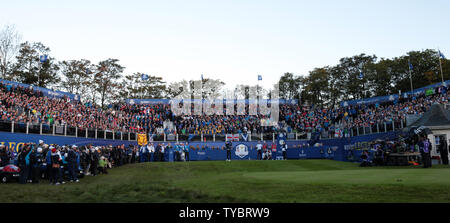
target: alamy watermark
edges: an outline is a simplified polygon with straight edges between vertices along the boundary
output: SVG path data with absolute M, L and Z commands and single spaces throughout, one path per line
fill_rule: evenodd
M 201 116 L 224 115 L 241 115 L 260 116 L 261 120 L 261 126 L 276 126 L 279 119 L 279 89 L 277 84 L 268 93 L 271 99 L 264 99 L 263 94 L 258 88 L 244 91 L 237 89 L 233 92 L 223 93 L 222 95 L 211 90 L 215 88 L 214 84 L 208 81 L 197 81 L 192 84 L 190 89 L 184 89 L 179 93 L 177 97 L 171 99 L 170 104 L 172 113 L 177 116 Z M 246 105 L 248 105 L 248 109 L 246 109 Z

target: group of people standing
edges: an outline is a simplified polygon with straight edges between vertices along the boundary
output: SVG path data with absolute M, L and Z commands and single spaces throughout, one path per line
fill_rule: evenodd
M 30 183 L 38 183 L 43 179 L 49 180 L 51 184 L 57 185 L 65 183 L 65 179 L 71 182 L 79 182 L 79 178 L 87 175 L 96 176 L 100 173 L 104 174 L 108 173 L 107 169 L 124 165 L 130 163 L 139 162 L 139 151 L 137 147 L 130 145 L 127 149 L 125 145 L 113 146 L 99 146 L 87 145 L 79 147 L 76 145 L 57 145 L 55 144 L 47 145 L 40 139 L 38 144 L 34 143 L 26 143 L 16 152 L 12 150 L 8 150 L 4 144 L 0 145 L 0 166 L 5 166 L 11 164 L 15 164 L 20 168 L 19 179 L 19 183 L 23 184 Z
M 265 142 L 260 141 L 256 144 L 257 156 L 257 160 L 272 160 L 276 157 L 272 155 L 272 153 L 277 151 L 277 145 L 274 143 L 273 142 L 269 148 L 269 145 Z M 288 146 L 284 141 L 281 145 L 282 155 L 283 153 L 283 159 L 285 160 L 287 159 L 286 154 L 288 147 Z
M 187 142 L 185 143 L 176 143 L 172 146 L 169 142 L 167 145 L 160 143 L 155 146 L 154 143 L 147 143 L 144 145 L 140 147 L 139 152 L 140 162 L 154 162 L 161 161 L 161 162 L 165 161 L 165 154 L 167 149 L 172 148 L 173 148 L 174 154 L 173 160 L 176 161 L 188 161 L 190 160 L 189 156 L 190 148 Z
M 419 136 L 419 140 L 416 145 L 417 146 L 422 158 L 423 168 L 428 168 L 432 167 L 432 157 L 431 153 L 432 149 L 432 145 L 428 137 L 424 135 L 423 136 Z M 439 139 L 439 143 L 436 148 L 436 149 L 439 153 L 442 164 L 447 165 L 449 164 L 448 154 L 449 150 L 448 145 L 444 136 L 439 136 L 438 139 Z
M 413 157 L 412 160 L 408 160 L 408 163 L 413 163 L 411 164 L 418 165 L 423 164 L 423 168 L 428 168 L 432 167 L 432 144 L 430 140 L 427 135 L 419 134 L 421 135 L 416 135 L 407 139 L 400 137 L 394 142 L 378 142 L 373 145 L 373 164 L 377 166 L 389 165 L 391 162 L 388 161 L 391 154 L 400 153 L 410 152 L 420 154 L 417 158 Z M 448 158 L 449 148 L 448 144 L 446 141 L 445 136 L 438 136 L 436 139 L 436 152 L 440 155 L 440 159 L 444 165 L 449 165 L 449 156 Z M 369 151 L 363 151 L 361 157 L 362 161 L 361 166 L 368 166 L 372 165 L 371 156 Z

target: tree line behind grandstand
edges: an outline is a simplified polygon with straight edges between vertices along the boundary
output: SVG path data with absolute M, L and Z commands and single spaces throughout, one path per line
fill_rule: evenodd
M 51 55 L 51 49 L 40 42 L 22 42 L 20 35 L 13 25 L 6 25 L 0 32 L 0 74 L 2 79 L 79 94 L 82 100 L 106 109 L 109 104 L 120 102 L 132 98 L 172 98 L 178 95 L 186 89 L 192 90 L 196 82 L 208 82 L 210 87 L 203 92 L 202 98 L 227 96 L 223 88 L 225 84 L 222 80 L 206 78 L 202 80 L 182 80 L 178 82 L 166 83 L 162 77 L 148 75 L 148 79 L 142 80 L 143 73 L 124 74 L 125 66 L 121 65 L 119 59 L 110 58 L 95 64 L 87 59 L 59 61 Z M 402 56 L 391 58 L 380 58 L 375 55 L 362 54 L 340 59 L 337 65 L 316 68 L 305 75 L 297 75 L 290 72 L 283 74 L 278 82 L 280 89 L 280 97 L 286 99 L 297 99 L 302 104 L 307 103 L 330 108 L 334 108 L 341 101 L 394 94 L 410 90 L 409 61 L 412 66 L 411 75 L 414 89 L 441 82 L 438 50 L 426 49 L 421 51 L 411 51 Z M 254 90 L 258 87 L 244 84 L 234 87 L 235 91 L 245 98 L 249 98 L 249 92 Z M 442 59 L 443 76 L 445 80 L 450 79 L 450 62 L 446 59 Z M 40 55 L 49 55 L 47 59 L 41 64 Z M 259 88 L 264 92 L 269 91 Z

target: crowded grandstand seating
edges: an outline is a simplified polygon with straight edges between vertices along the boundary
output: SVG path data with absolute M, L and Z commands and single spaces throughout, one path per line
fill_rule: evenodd
M 239 115 L 183 116 L 174 116 L 168 104 L 156 104 L 146 105 L 119 103 L 111 105 L 105 110 L 88 103 L 84 103 L 64 97 L 60 98 L 51 98 L 44 96 L 41 92 L 7 83 L 0 82 L 0 114 L 2 122 L 13 122 L 20 125 L 42 125 L 46 129 L 56 126 L 65 126 L 83 131 L 87 129 L 99 129 L 110 132 L 128 132 L 137 133 L 195 135 L 233 134 L 250 132 L 256 134 L 283 132 L 301 134 L 310 134 L 318 131 L 324 138 L 349 137 L 354 135 L 398 129 L 404 127 L 406 123 L 406 116 L 410 114 L 422 114 L 428 110 L 433 103 L 448 104 L 448 92 L 446 87 L 437 88 L 434 95 L 420 94 L 380 104 L 349 106 L 329 109 L 317 107 L 288 104 L 280 105 L 280 119 L 277 127 L 271 127 L 261 126 L 261 120 L 264 116 Z

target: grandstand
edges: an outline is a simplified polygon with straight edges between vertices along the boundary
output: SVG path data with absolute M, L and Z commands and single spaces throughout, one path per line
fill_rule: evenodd
M 185 141 L 189 138 L 194 141 L 218 141 L 225 139 L 226 134 L 239 134 L 239 140 L 243 140 L 243 135 L 249 141 L 264 140 L 270 140 L 275 141 L 276 135 L 281 132 L 286 133 L 288 140 L 310 140 L 313 133 L 320 133 L 321 139 L 328 139 L 348 137 L 396 131 L 406 127 L 406 121 L 409 115 L 420 115 L 426 112 L 433 103 L 448 104 L 447 86 L 435 85 L 415 90 L 412 94 L 408 93 L 401 95 L 387 96 L 382 100 L 367 99 L 358 101 L 342 102 L 339 108 L 330 109 L 307 106 L 302 106 L 297 103 L 286 103 L 280 104 L 280 119 L 277 126 L 261 126 L 262 115 L 231 115 L 175 116 L 172 112 L 168 100 L 146 100 L 152 103 L 124 103 L 111 105 L 107 110 L 102 110 L 95 106 L 79 101 L 77 96 L 63 93 L 56 96 L 49 94 L 50 90 L 30 86 L 10 81 L 0 80 L 0 96 L 1 108 L 0 131 L 16 133 L 36 134 L 131 141 L 137 140 L 136 134 L 142 133 L 147 134 L 155 141 Z M 425 95 L 425 89 L 434 89 L 437 94 Z

